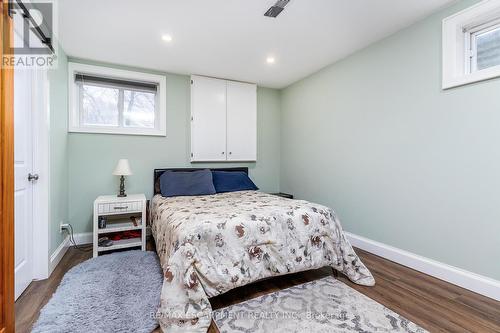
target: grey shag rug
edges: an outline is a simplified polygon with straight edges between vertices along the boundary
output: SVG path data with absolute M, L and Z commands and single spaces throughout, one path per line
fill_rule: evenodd
M 426 331 L 410 321 L 330 276 L 322 279 L 303 284 L 256 298 L 215 311 L 213 317 L 221 333 L 237 332 L 254 333 L 297 333 L 312 332 L 316 333 L 351 332 L 401 332 L 422 333 Z
M 157 327 L 157 321 L 155 315 L 160 303 L 160 297 L 163 279 L 162 272 L 157 255 L 150 251 L 127 251 L 105 255 L 88 260 L 74 267 L 66 273 L 56 291 L 48 303 L 41 311 L 39 318 L 33 328 L 32 332 L 77 333 L 100 332 L 104 333 L 117 332 L 145 332 L 149 333 Z

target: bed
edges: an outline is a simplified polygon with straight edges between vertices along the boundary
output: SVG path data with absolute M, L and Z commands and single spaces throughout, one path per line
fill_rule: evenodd
M 154 169 L 155 194 L 151 204 L 151 226 L 164 276 L 160 308 L 157 314 L 163 332 L 207 332 L 212 317 L 209 299 L 235 288 L 266 278 L 329 266 L 343 273 L 353 282 L 361 285 L 372 286 L 375 282 L 371 274 L 352 249 L 333 210 L 327 207 L 305 201 L 289 199 L 257 191 L 244 191 L 202 196 L 161 197 L 158 179 L 164 171 L 193 171 L 201 169 L 190 168 L 186 169 Z M 216 170 L 248 172 L 248 168 L 220 168 Z

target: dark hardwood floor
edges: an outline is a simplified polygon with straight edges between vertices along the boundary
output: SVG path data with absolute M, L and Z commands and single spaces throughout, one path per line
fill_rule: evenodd
M 364 287 L 353 284 L 342 275 L 337 278 L 355 289 L 423 327 L 431 332 L 500 332 L 500 303 L 488 298 L 450 284 L 386 260 L 361 250 L 355 249 L 361 258 L 374 275 L 376 280 L 376 287 Z M 38 315 L 40 310 L 48 301 L 56 289 L 62 277 L 70 268 L 91 257 L 91 252 L 82 252 L 72 247 L 66 254 L 49 279 L 32 283 L 16 302 L 16 333 L 29 332 Z M 305 272 L 266 280 L 233 290 L 227 293 L 211 299 L 212 307 L 216 309 L 274 291 L 323 277 L 332 274 L 332 270 L 328 268 Z M 217 329 L 213 323 L 209 330 L 210 333 L 218 333 Z M 153 245 L 148 242 L 148 249 L 152 249 Z

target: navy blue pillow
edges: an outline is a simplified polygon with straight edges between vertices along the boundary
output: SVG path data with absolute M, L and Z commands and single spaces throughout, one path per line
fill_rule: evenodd
M 255 185 L 245 172 L 236 172 L 216 171 L 212 171 L 213 178 L 213 182 L 216 192 L 219 193 L 239 191 L 250 190 L 258 190 L 257 186 Z
M 216 193 L 212 178 L 212 174 L 208 168 L 204 170 L 188 172 L 174 171 L 165 171 L 160 177 L 160 188 L 162 196 L 166 197 L 181 196 L 185 196 L 208 195 Z

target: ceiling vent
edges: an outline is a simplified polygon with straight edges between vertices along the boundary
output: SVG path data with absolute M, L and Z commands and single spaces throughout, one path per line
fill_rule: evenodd
M 273 6 L 268 9 L 264 15 L 264 16 L 271 17 L 275 18 L 276 17 L 283 11 L 285 7 L 289 2 L 291 0 L 278 0 Z

